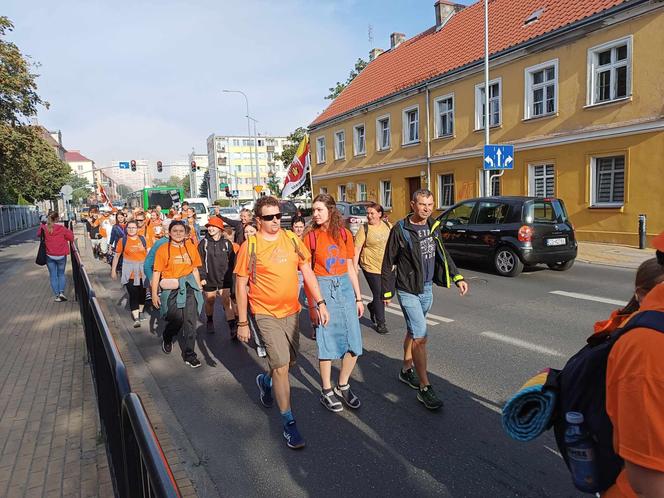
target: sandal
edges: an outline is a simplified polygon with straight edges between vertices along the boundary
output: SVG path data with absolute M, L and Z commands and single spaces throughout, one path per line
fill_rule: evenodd
M 343 400 L 344 403 L 350 408 L 354 409 L 358 409 L 361 405 L 359 398 L 351 391 L 349 383 L 343 386 L 339 385 L 334 388 L 334 393 Z
M 334 391 L 330 389 L 329 393 L 321 392 L 320 399 L 321 404 L 329 410 L 333 412 L 339 412 L 343 411 L 343 406 L 336 396 Z

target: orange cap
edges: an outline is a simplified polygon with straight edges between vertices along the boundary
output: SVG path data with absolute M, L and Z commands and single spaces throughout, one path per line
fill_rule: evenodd
M 216 216 L 214 216 L 209 218 L 208 223 L 205 225 L 206 227 L 213 226 L 223 230 L 224 226 L 223 220 Z
M 664 252 L 664 232 L 661 233 L 652 240 L 652 245 L 655 249 L 659 251 Z

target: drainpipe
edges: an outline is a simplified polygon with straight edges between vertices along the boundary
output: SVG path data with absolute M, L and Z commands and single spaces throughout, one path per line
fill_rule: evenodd
M 427 171 L 427 188 L 431 191 L 431 151 L 430 116 L 430 89 L 428 85 L 425 87 L 426 103 L 426 149 Z

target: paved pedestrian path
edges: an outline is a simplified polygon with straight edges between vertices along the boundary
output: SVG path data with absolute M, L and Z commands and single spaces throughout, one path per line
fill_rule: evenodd
M 47 269 L 34 265 L 37 246 L 32 230 L 0 241 L 0 339 L 2 346 L 0 356 L 0 496 L 17 497 L 73 496 L 90 497 L 111 497 L 113 492 L 104 445 L 100 433 L 95 396 L 89 367 L 86 363 L 85 341 L 78 306 L 73 297 L 70 260 L 67 265 L 67 294 L 71 300 L 65 303 L 54 303 L 50 288 Z
M 648 248 L 641 250 L 636 247 L 610 244 L 587 242 L 579 242 L 579 250 L 577 260 L 583 262 L 634 269 L 638 268 L 642 262 L 655 256 L 655 249 Z

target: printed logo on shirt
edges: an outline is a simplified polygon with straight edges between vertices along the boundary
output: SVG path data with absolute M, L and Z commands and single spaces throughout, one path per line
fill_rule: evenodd
M 326 272 L 331 273 L 332 266 L 339 265 L 341 266 L 346 265 L 346 258 L 340 257 L 341 250 L 338 245 L 334 244 L 328 246 L 327 251 L 327 256 L 325 262 Z
M 423 260 L 426 261 L 430 259 L 435 257 L 435 243 L 433 238 L 428 229 L 418 229 L 418 235 L 420 242 L 420 248 Z

